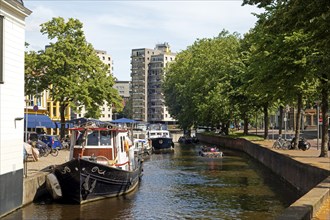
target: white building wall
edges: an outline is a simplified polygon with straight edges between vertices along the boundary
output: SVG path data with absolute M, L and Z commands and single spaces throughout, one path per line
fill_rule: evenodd
M 4 84 L 0 84 L 0 175 L 11 172 L 15 172 L 16 170 L 23 169 L 23 148 L 24 120 L 15 120 L 15 118 L 24 118 L 24 53 L 25 31 L 25 27 L 24 20 L 19 20 L 15 18 L 11 12 L 5 11 L 0 9 L 0 14 L 4 15 L 4 33 L 3 64 Z
M 169 113 L 167 106 L 165 106 L 163 107 L 164 115 L 163 114 L 164 119 L 162 119 L 166 122 L 171 121 L 175 121 L 171 116 Z M 167 54 L 163 57 L 165 57 L 164 63 L 164 67 L 166 67 L 169 63 L 174 61 L 176 56 L 175 54 L 171 55 Z M 165 75 L 166 78 L 166 73 L 164 73 Z
M 111 56 L 106 53 L 106 51 L 98 50 L 96 50 L 97 55 L 102 62 L 107 65 L 109 69 L 108 70 L 108 74 L 113 75 L 113 71 L 112 73 L 113 68 L 112 64 L 112 60 Z M 106 102 L 101 108 L 101 116 L 99 119 L 102 121 L 111 121 L 112 119 L 112 109 L 110 104 L 109 106 Z

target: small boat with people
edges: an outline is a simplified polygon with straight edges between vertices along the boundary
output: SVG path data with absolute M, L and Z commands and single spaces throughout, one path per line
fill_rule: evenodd
M 214 146 L 202 146 L 201 150 L 199 151 L 199 155 L 203 157 L 214 158 L 221 158 L 223 157 L 223 153 L 218 147 Z
M 135 154 L 134 147 L 128 135 L 128 130 L 117 127 L 113 124 L 92 119 L 82 124 L 70 129 L 72 133 L 71 138 L 69 161 L 62 164 L 54 166 L 53 172 L 47 175 L 46 182 L 47 187 L 53 198 L 72 202 L 80 204 L 95 200 L 123 195 L 132 191 L 138 186 L 142 173 L 143 160 L 139 156 Z
M 151 142 L 152 147 L 153 151 L 170 151 L 174 150 L 174 145 L 173 140 L 170 134 L 165 125 L 159 124 L 152 124 L 151 126 L 150 124 L 147 133 L 147 137 Z

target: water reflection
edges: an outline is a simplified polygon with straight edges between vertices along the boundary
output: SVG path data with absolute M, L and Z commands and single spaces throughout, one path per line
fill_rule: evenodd
M 237 152 L 224 151 L 224 158 L 205 158 L 198 156 L 199 146 L 181 146 L 177 145 L 174 153 L 162 154 L 154 154 L 145 160 L 143 177 L 141 183 L 136 191 L 128 195 L 116 198 L 103 200 L 81 205 L 55 204 L 31 204 L 4 218 L 9 219 L 255 219 L 272 219 L 291 203 L 297 199 L 298 195 L 292 189 L 281 182 L 279 178 L 274 175 L 251 158 Z

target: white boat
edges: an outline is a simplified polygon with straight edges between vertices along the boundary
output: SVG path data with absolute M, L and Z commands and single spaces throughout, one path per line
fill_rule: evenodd
M 147 131 L 147 137 L 151 142 L 152 147 L 153 151 L 157 151 L 172 150 L 174 149 L 174 144 L 171 136 L 169 131 L 161 125 L 150 125 L 149 128 L 150 130 Z
M 150 155 L 152 152 L 152 148 L 147 139 L 134 139 L 133 143 L 134 147 L 134 150 L 136 154 L 144 156 L 145 155 Z
M 152 151 L 151 141 L 147 138 L 146 129 L 136 128 L 132 130 L 133 134 L 133 143 L 134 149 L 137 155 L 138 154 L 144 156 L 149 155 L 153 152 Z

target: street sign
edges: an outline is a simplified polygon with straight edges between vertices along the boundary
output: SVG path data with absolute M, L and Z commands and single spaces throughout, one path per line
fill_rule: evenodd
M 34 105 L 33 108 L 34 111 L 38 111 L 38 106 L 36 105 Z

